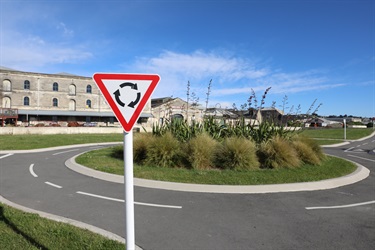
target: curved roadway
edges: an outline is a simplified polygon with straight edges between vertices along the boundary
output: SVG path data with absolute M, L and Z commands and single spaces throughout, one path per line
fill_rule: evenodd
M 335 180 L 313 183 L 314 188 L 305 189 L 311 184 L 298 184 L 286 192 L 283 186 L 277 185 L 262 187 L 246 187 L 246 191 L 227 191 L 211 186 L 182 186 L 136 180 L 135 194 L 135 208 L 136 244 L 144 249 L 307 249 L 375 249 L 375 134 L 365 140 L 355 141 L 336 147 L 328 147 L 324 149 L 326 153 L 348 159 L 366 167 L 339 184 Z M 102 147 L 102 145 L 83 145 L 42 150 L 22 151 L 0 151 L 0 201 L 16 204 L 54 216 L 59 216 L 65 221 L 79 221 L 113 233 L 125 237 L 124 198 L 124 184 L 100 179 L 102 175 L 87 176 L 66 167 L 65 163 L 77 168 L 69 159 L 83 152 Z M 264 192 L 250 192 L 260 188 Z

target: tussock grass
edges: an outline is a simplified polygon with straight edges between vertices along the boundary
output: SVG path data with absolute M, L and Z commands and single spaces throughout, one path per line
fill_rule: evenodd
M 197 170 L 210 169 L 214 166 L 214 154 L 217 147 L 219 143 L 211 137 L 205 133 L 203 133 L 198 135 L 194 138 L 190 140 L 187 146 L 187 158 L 189 163 L 192 168 Z
M 169 131 L 161 136 L 158 136 L 157 139 L 151 140 L 148 144 L 146 163 L 148 165 L 163 167 L 175 167 L 181 165 L 181 154 L 182 156 L 181 150 L 180 143 Z
M 133 143 L 133 159 L 135 163 L 139 164 L 143 164 L 147 157 L 148 146 L 154 139 L 154 138 L 151 134 L 147 133 L 136 133 L 138 134 L 134 134 Z
M 255 169 L 259 168 L 259 162 L 256 155 L 256 149 L 255 144 L 251 141 L 245 138 L 241 137 L 231 137 L 225 139 L 218 149 L 216 153 L 215 160 L 216 166 L 223 169 L 242 170 L 246 170 Z
M 258 151 L 258 156 L 261 163 L 262 168 L 271 168 L 275 169 L 282 168 L 295 168 L 301 166 L 301 161 L 296 150 L 292 147 L 290 142 L 287 139 L 277 136 L 269 140 L 260 144 Z
M 317 165 L 321 163 L 321 161 L 324 157 L 323 151 L 316 141 L 315 141 L 308 137 L 299 135 L 293 138 L 292 145 L 297 152 L 298 153 L 298 157 L 300 158 L 302 162 L 310 164 Z

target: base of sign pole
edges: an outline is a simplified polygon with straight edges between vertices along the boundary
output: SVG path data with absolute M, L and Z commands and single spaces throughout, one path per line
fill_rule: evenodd
M 126 250 L 135 250 L 135 233 L 134 210 L 134 194 L 133 171 L 133 132 L 131 131 L 128 133 L 124 132 L 124 171 L 125 193 L 125 204 L 126 226 Z

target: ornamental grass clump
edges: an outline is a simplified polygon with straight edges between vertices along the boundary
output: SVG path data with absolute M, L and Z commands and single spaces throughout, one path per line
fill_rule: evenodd
M 194 169 L 199 170 L 210 169 L 214 166 L 213 162 L 214 158 L 214 153 L 219 143 L 207 134 L 203 133 L 198 135 L 194 138 L 189 141 L 187 147 L 187 159 L 190 166 Z
M 305 163 L 314 165 L 318 165 L 320 164 L 323 157 L 323 155 L 321 152 L 321 150 L 317 150 L 318 147 L 320 149 L 319 145 L 316 149 L 313 145 L 315 142 L 308 138 L 300 136 L 296 136 L 298 137 L 294 137 L 291 144 L 296 151 L 301 161 Z
M 156 139 L 149 133 L 136 133 L 135 135 L 134 133 L 133 146 L 133 159 L 135 163 L 139 164 L 143 164 L 147 157 L 147 152 L 148 144 L 150 144 L 152 140 Z
M 294 148 L 288 140 L 282 137 L 276 136 L 271 139 L 267 141 L 260 144 L 259 146 L 258 155 L 262 168 L 269 168 L 273 169 L 282 168 L 291 168 L 300 167 L 301 161 L 298 156 L 298 154 Z
M 220 168 L 224 169 L 241 170 L 247 170 L 258 169 L 260 165 L 256 155 L 256 146 L 252 141 L 242 137 L 229 137 L 231 138 L 226 138 L 218 148 L 215 155 L 215 165 Z
M 156 137 L 148 143 L 147 151 L 147 155 L 145 163 L 150 166 L 169 167 L 175 167 L 181 165 L 181 147 L 180 142 L 169 132 L 167 132 L 161 136 Z

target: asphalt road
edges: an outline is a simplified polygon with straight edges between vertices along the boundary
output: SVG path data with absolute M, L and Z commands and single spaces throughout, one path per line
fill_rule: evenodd
M 367 178 L 357 183 L 327 190 L 254 194 L 236 194 L 185 192 L 135 186 L 135 210 L 136 244 L 144 249 L 302 249 L 375 249 L 375 175 L 375 136 L 364 140 L 333 148 L 325 148 L 326 153 L 339 156 L 361 164 L 371 171 Z M 102 146 L 86 146 L 41 152 L 26 153 L 22 152 L 16 153 L 0 152 L 0 195 L 10 201 L 23 206 L 87 223 L 125 237 L 125 224 L 124 185 L 101 180 L 83 175 L 69 169 L 64 164 L 66 160 L 78 154 Z

